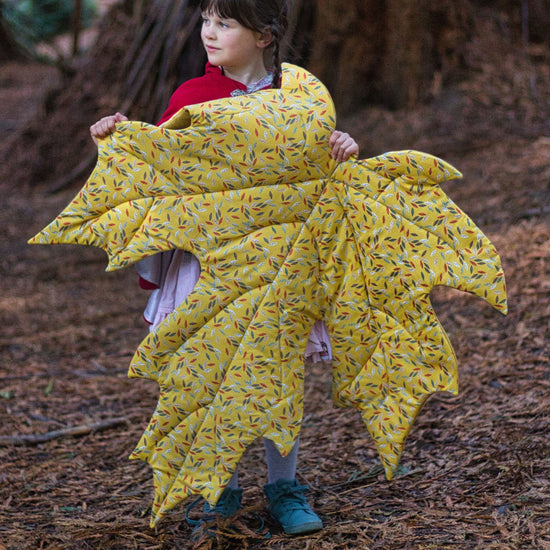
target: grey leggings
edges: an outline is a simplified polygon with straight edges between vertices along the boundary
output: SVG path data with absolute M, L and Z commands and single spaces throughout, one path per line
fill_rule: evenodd
M 281 456 L 277 448 L 272 441 L 268 439 L 264 439 L 265 452 L 268 474 L 268 483 L 274 483 L 280 479 L 294 479 L 296 474 L 298 449 L 299 449 L 299 438 L 296 442 L 289 454 L 285 457 Z M 229 482 L 228 487 L 235 489 L 239 488 L 238 475 L 238 469 Z

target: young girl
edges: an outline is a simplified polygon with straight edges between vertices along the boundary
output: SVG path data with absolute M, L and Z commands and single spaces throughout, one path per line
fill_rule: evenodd
M 201 36 L 208 58 L 204 76 L 187 81 L 175 91 L 159 124 L 164 123 L 185 106 L 248 93 L 279 86 L 281 62 L 279 58 L 280 46 L 287 24 L 287 6 L 285 0 L 202 0 L 200 6 L 203 16 Z M 298 442 L 287 456 L 283 457 L 271 441 L 264 439 L 269 482 L 264 488 L 269 504 L 270 513 L 281 525 L 287 534 L 301 534 L 321 529 L 324 524 L 307 503 L 304 494 L 307 487 L 302 486 L 295 480 L 298 449 Z M 158 255 L 138 263 L 141 287 L 153 290 L 144 315 L 153 329 L 182 302 L 192 290 L 199 277 L 200 267 L 198 260 L 191 253 L 181 250 Z M 242 492 L 238 484 L 238 475 L 236 472 L 214 508 L 205 503 L 205 515 L 210 518 L 214 516 L 231 517 L 240 509 Z M 358 145 L 348 134 L 334 131 L 329 142 L 332 158 L 341 162 L 358 153 Z M 323 324 L 319 321 L 314 326 L 305 354 L 316 359 L 328 357 L 330 352 L 328 335 Z M 127 119 L 122 113 L 100 119 L 90 130 L 94 143 L 115 131 L 117 123 Z M 266 67 L 269 52 L 271 57 Z

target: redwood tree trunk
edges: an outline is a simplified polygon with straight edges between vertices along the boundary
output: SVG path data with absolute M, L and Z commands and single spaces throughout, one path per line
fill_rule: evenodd
M 308 66 L 329 88 L 340 112 L 348 112 L 366 103 L 377 103 L 394 108 L 409 106 L 429 96 L 435 76 L 446 78 L 458 68 L 461 44 L 467 39 L 471 8 L 469 0 L 441 0 L 436 3 L 429 0 L 384 0 L 317 0 L 317 11 L 312 40 L 312 50 Z

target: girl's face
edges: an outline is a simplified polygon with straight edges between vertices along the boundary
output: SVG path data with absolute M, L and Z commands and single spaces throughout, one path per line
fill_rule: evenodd
M 238 72 L 252 66 L 263 60 L 263 51 L 270 42 L 269 37 L 260 33 L 247 28 L 234 19 L 220 17 L 215 12 L 205 12 L 203 18 L 201 37 L 210 63 L 216 66 L 221 66 L 232 72 Z

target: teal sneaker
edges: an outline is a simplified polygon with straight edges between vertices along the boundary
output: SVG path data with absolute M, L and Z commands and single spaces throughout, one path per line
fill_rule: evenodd
M 285 533 L 292 535 L 303 534 L 319 530 L 323 528 L 322 520 L 313 511 L 308 504 L 304 494 L 308 487 L 302 486 L 294 479 L 292 480 L 281 479 L 276 482 L 264 486 L 264 491 L 269 501 L 269 510 L 273 518 L 280 523 Z
M 243 489 L 233 489 L 228 487 L 222 493 L 215 506 L 212 507 L 208 502 L 204 503 L 202 516 L 198 519 L 189 518 L 189 514 L 197 504 L 203 501 L 202 497 L 198 498 L 187 507 L 186 514 L 186 520 L 188 524 L 194 527 L 192 538 L 194 540 L 201 538 L 205 534 L 209 537 L 215 537 L 215 530 L 211 528 L 216 525 L 220 519 L 222 521 L 235 516 L 241 508 L 242 497 Z
M 241 508 L 243 489 L 234 489 L 227 487 L 222 493 L 218 501 L 214 507 L 211 507 L 208 502 L 205 502 L 203 512 L 205 520 L 209 521 L 218 518 L 216 517 L 227 518 L 234 516 Z

